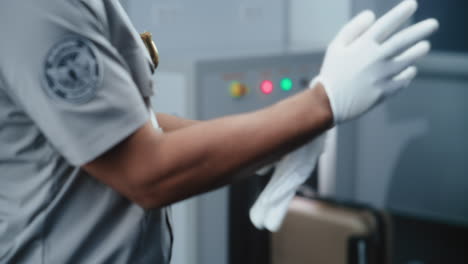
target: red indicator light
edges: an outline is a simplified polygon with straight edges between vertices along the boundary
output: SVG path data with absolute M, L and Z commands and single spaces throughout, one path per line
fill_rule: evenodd
M 273 82 L 268 80 L 266 80 L 261 83 L 260 88 L 262 92 L 262 93 L 267 94 L 269 94 L 273 92 L 274 88 Z

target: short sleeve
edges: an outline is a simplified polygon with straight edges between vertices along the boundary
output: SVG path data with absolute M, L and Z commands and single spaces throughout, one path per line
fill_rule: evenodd
M 62 0 L 53 5 L 45 5 L 43 1 L 28 1 L 30 6 L 12 5 L 12 8 L 25 8 L 30 11 L 12 10 L 13 13 L 27 12 L 19 25 L 13 25 L 9 27 L 10 36 L 1 52 L 1 67 L 7 83 L 8 91 L 55 148 L 73 165 L 80 166 L 96 158 L 136 131 L 149 120 L 149 114 L 125 60 L 109 39 L 107 20 L 98 17 L 86 15 L 89 11 L 79 4 L 79 1 L 66 1 Z

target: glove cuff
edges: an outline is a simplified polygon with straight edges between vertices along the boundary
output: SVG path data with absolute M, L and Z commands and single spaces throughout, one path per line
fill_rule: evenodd
M 322 84 L 327 95 L 332 109 L 333 115 L 333 121 L 334 125 L 337 125 L 341 120 L 338 116 L 338 114 L 335 103 L 334 96 L 332 92 L 329 88 L 330 87 L 328 83 L 324 80 L 322 76 L 319 75 L 312 79 L 309 84 L 309 88 L 311 89 L 315 88 L 318 83 Z

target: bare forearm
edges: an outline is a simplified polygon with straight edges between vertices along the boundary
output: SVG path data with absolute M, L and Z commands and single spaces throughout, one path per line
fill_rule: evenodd
M 161 128 L 165 133 L 174 131 L 183 128 L 193 125 L 201 121 L 199 121 L 186 119 L 171 115 L 162 113 L 158 113 L 157 112 L 156 117 Z
M 202 121 L 186 119 L 182 118 L 176 116 L 163 113 L 156 113 L 156 117 L 161 128 L 165 133 L 172 132 L 179 129 L 185 128 L 192 125 L 202 122 Z M 267 164 L 270 164 L 280 159 L 282 157 L 278 155 L 274 155 L 270 157 L 266 157 L 259 161 L 254 164 L 252 164 L 248 167 L 244 167 L 237 173 L 232 176 L 236 180 L 240 180 L 256 174 L 258 169 L 257 168 L 261 167 Z
M 176 116 L 163 113 L 156 113 L 157 120 L 162 130 L 166 133 L 175 131 L 179 129 L 185 128 L 196 124 L 202 122 L 202 121 L 186 119 L 182 118 Z M 240 180 L 256 174 L 258 168 L 274 162 L 280 159 L 283 155 L 272 155 L 269 157 L 265 157 L 257 162 L 247 167 L 242 168 L 239 172 L 233 175 L 234 180 Z
M 306 91 L 260 111 L 196 123 L 162 134 L 153 129 L 150 121 L 120 144 L 84 167 L 89 173 L 115 189 L 128 198 L 144 207 L 149 208 L 164 206 L 213 189 L 233 181 L 237 175 L 250 173 L 314 138 L 332 125 L 332 115 L 328 100 L 322 86 L 315 89 Z
M 305 143 L 324 131 L 331 125 L 331 112 L 323 111 L 322 102 L 315 102 L 320 97 L 317 90 L 308 90 L 303 94 L 293 97 L 264 110 L 252 113 L 218 119 L 197 124 L 166 134 L 158 144 L 156 157 L 166 157 L 164 162 L 167 166 L 163 168 L 158 167 L 160 178 L 151 178 L 145 186 L 149 186 L 147 190 L 155 195 L 162 192 L 166 193 L 164 204 L 174 202 L 202 192 L 208 191 L 232 181 L 235 175 L 246 172 L 252 172 L 267 163 Z M 172 146 L 180 146 L 176 149 Z

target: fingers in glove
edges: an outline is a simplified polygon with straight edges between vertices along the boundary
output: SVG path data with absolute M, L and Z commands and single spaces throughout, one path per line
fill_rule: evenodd
M 281 222 L 284 216 L 281 217 L 281 212 L 286 211 L 292 198 L 296 194 L 297 187 L 295 188 L 290 188 L 281 190 L 281 193 L 277 193 L 270 195 L 267 197 L 264 196 L 264 192 L 262 192 L 263 199 L 257 199 L 254 204 L 251 208 L 249 212 L 249 216 L 252 223 L 257 229 L 263 229 L 266 227 L 270 230 L 265 223 L 269 218 L 274 217 L 279 217 L 279 219 L 273 221 L 279 220 Z
M 427 55 L 431 48 L 431 45 L 429 41 L 425 40 L 423 40 L 414 45 L 396 57 L 395 57 L 393 61 L 399 63 L 404 63 L 411 64 L 416 60 L 426 55 Z
M 260 230 L 264 229 L 263 219 L 266 217 L 267 209 L 266 207 L 255 204 L 250 210 L 249 212 L 249 216 L 252 223 L 256 228 Z
M 419 41 L 426 38 L 433 33 L 438 29 L 439 25 L 438 21 L 434 19 L 427 19 L 403 30 L 398 33 L 382 44 L 382 54 L 385 58 L 389 58 L 398 55 L 398 53 Z
M 367 10 L 362 12 L 358 15 L 342 28 L 335 39 L 334 44 L 345 46 L 351 43 L 369 29 L 375 21 L 375 14 L 371 11 Z
M 390 66 L 383 77 L 386 78 L 394 77 L 395 75 L 400 73 L 411 65 L 415 64 L 416 61 L 429 53 L 431 47 L 429 41 L 420 41 L 389 62 Z
M 295 195 L 295 190 L 294 192 L 290 192 L 286 198 L 280 203 L 269 209 L 264 220 L 264 227 L 273 232 L 274 232 L 278 231 L 281 226 L 282 223 L 287 214 L 289 206 L 291 202 Z
M 366 36 L 370 37 L 379 43 L 381 43 L 391 35 L 399 28 L 414 14 L 417 9 L 417 2 L 414 0 L 405 0 L 388 12 L 374 23 L 374 25 L 367 31 Z
M 416 67 L 414 66 L 410 66 L 390 80 L 385 86 L 384 91 L 385 97 L 388 96 L 392 95 L 404 88 L 408 86 L 416 76 L 418 71 Z

